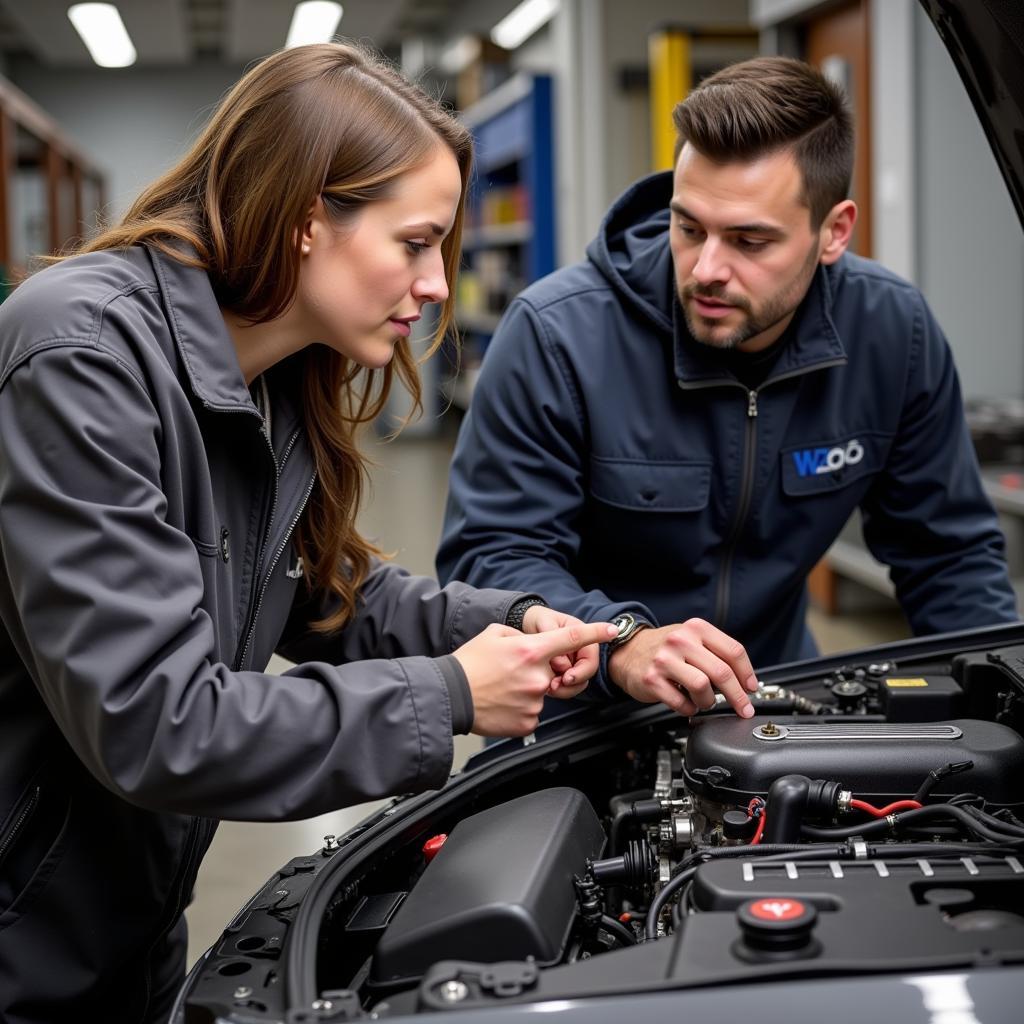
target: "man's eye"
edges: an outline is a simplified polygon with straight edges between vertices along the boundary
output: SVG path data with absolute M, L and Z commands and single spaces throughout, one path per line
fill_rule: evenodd
M 679 229 L 683 236 L 690 239 L 698 238 L 701 233 L 699 229 L 693 226 L 685 224 L 680 224 Z
M 769 242 L 765 240 L 751 239 L 741 237 L 737 239 L 737 246 L 741 249 L 749 253 L 755 253 L 763 250 L 768 246 Z

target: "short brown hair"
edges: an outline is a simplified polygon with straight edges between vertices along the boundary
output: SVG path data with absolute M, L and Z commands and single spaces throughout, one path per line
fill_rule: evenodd
M 703 81 L 672 113 L 677 133 L 676 160 L 686 142 L 707 158 L 718 162 L 749 161 L 779 150 L 790 149 L 803 177 L 803 202 L 809 207 L 812 227 L 818 228 L 831 208 L 848 196 L 852 173 L 854 142 L 852 117 L 844 91 L 808 63 L 785 57 L 759 57 L 728 66 Z
M 472 135 L 441 105 L 374 53 L 357 45 L 328 43 L 291 48 L 271 55 L 250 69 L 221 102 L 195 143 L 178 164 L 141 193 L 121 222 L 82 247 L 85 252 L 149 244 L 180 261 L 206 270 L 220 305 L 252 323 L 273 321 L 291 306 L 298 287 L 301 237 L 309 211 L 319 196 L 333 222 L 344 228 L 364 206 L 387 196 L 399 176 L 426 163 L 440 146 L 452 151 L 463 181 L 453 227 L 441 244 L 449 295 L 441 307 L 432 353 L 452 325 L 466 193 L 472 165 Z M 302 352 L 306 430 L 317 468 L 317 482 L 296 535 L 312 589 L 325 598 L 320 626 L 325 632 L 341 626 L 355 609 L 358 590 L 378 549 L 358 533 L 355 521 L 365 483 L 367 464 L 356 443 L 357 429 L 381 412 L 395 376 L 406 385 L 418 410 L 421 392 L 416 363 L 406 340 L 397 342 L 393 361 L 380 371 L 367 371 L 327 346 L 312 346 Z

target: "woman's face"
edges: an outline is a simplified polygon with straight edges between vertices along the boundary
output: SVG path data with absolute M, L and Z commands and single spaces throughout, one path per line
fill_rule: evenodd
M 396 342 L 409 336 L 412 323 L 420 318 L 424 304 L 442 302 L 448 294 L 440 243 L 452 228 L 461 192 L 461 178 L 456 158 L 447 147 L 440 144 L 426 163 L 396 179 L 386 197 L 366 205 L 343 228 L 332 223 L 319 199 L 305 228 L 295 312 L 311 342 L 322 342 L 365 368 L 381 368 L 391 360 Z

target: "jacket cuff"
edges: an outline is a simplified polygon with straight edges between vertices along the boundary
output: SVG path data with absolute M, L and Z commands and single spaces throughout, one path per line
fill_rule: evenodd
M 608 664 L 611 652 L 607 643 L 600 646 L 599 669 L 593 680 L 581 696 L 589 703 L 604 701 L 617 701 L 630 699 L 622 689 L 611 681 Z M 622 603 L 610 607 L 615 610 L 605 616 L 606 622 L 625 612 L 632 614 L 640 621 L 646 623 L 653 628 L 657 628 L 657 621 L 650 611 L 643 605 Z
M 472 694 L 464 671 L 459 661 L 452 654 L 435 659 L 447 687 L 451 711 L 452 731 L 453 735 L 464 735 L 470 733 L 475 715 Z

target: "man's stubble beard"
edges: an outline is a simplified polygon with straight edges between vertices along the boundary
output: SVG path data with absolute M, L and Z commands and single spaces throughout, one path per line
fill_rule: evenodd
M 722 350 L 733 349 L 772 328 L 794 312 L 803 300 L 808 290 L 818 263 L 817 243 L 811 247 L 798 275 L 790 287 L 767 300 L 763 308 L 755 312 L 749 300 L 741 297 L 731 297 L 723 286 L 701 288 L 693 282 L 677 292 L 689 333 L 698 342 Z M 725 302 L 746 313 L 746 318 L 732 333 L 723 338 L 716 338 L 712 332 L 718 321 L 692 315 L 687 302 L 696 295 Z

